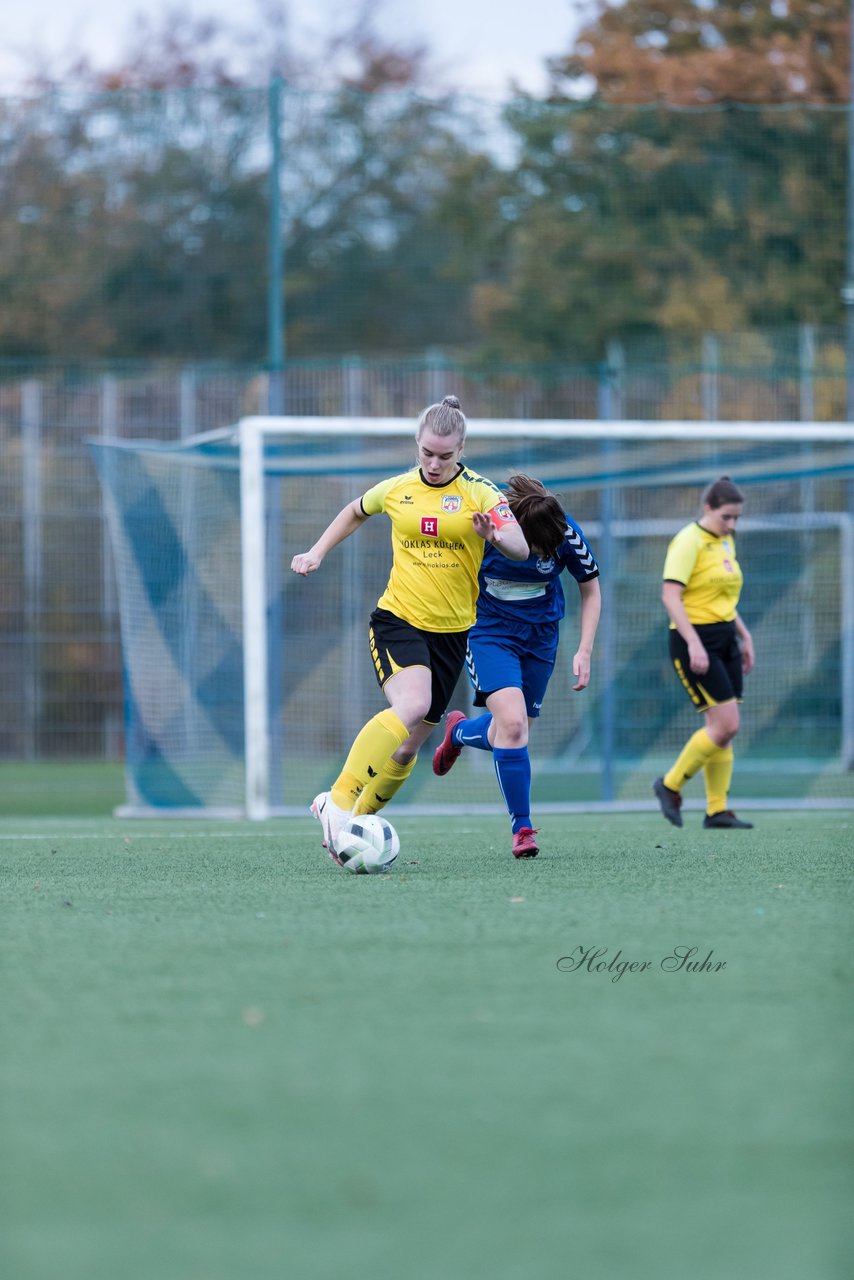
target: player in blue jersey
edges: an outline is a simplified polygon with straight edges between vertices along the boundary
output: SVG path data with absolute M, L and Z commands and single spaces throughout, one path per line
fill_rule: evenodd
M 560 574 L 565 570 L 577 581 L 581 599 L 580 640 L 571 664 L 578 693 L 589 684 L 592 651 L 600 613 L 599 568 L 581 529 L 565 512 L 560 502 L 537 480 L 522 474 L 510 478 L 506 497 L 532 552 L 527 560 L 512 562 L 487 547 L 479 574 L 479 593 L 475 626 L 469 632 L 467 662 L 476 707 L 486 707 L 485 714 L 469 719 L 459 710 L 448 713 L 444 738 L 434 754 L 433 769 L 441 777 L 449 771 L 465 746 L 491 751 L 497 779 L 511 818 L 513 855 L 518 858 L 534 857 L 540 852 L 530 814 L 531 765 L 528 751 L 529 729 L 540 713 L 557 654 L 560 623 L 566 609 Z

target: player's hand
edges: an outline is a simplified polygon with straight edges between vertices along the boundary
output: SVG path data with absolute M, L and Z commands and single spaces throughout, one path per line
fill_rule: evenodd
M 291 563 L 291 569 L 296 573 L 305 576 L 315 571 L 319 568 L 322 561 L 321 557 L 311 551 L 307 552 L 301 553 L 294 556 Z
M 573 691 L 581 691 L 586 688 L 589 683 L 591 666 L 590 657 L 588 653 L 579 650 L 574 656 L 572 666 L 573 673 L 576 678 L 576 682 L 573 686 Z
M 708 654 L 703 645 L 698 641 L 688 645 L 689 667 L 694 674 L 701 675 L 705 674 L 708 670 L 709 666 L 709 659 Z
M 488 543 L 497 543 L 500 539 L 499 532 L 488 514 L 476 511 L 472 517 L 473 527 L 476 533 L 480 536 Z
M 755 657 L 752 637 L 748 634 L 743 634 L 740 638 L 741 656 L 742 666 L 744 674 L 750 674 L 754 667 Z

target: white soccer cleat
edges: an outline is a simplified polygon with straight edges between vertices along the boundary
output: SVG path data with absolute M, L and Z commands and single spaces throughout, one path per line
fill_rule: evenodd
M 335 847 L 335 839 L 343 823 L 350 817 L 350 813 L 342 809 L 334 803 L 331 797 L 331 793 L 327 791 L 317 794 L 311 805 L 311 811 L 313 815 L 321 824 L 323 832 L 323 847 L 327 849 L 330 857 L 339 865 L 343 865 L 338 857 Z

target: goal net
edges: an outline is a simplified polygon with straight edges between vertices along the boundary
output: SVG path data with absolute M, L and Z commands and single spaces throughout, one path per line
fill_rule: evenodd
M 329 555 L 318 572 L 305 579 L 290 572 L 292 555 L 310 547 L 338 510 L 378 480 L 414 464 L 414 421 L 393 419 L 251 418 L 223 431 L 170 446 L 141 441 L 91 442 L 105 494 L 118 585 L 126 685 L 126 814 L 183 812 L 203 815 L 305 813 L 313 795 L 330 784 L 360 726 L 385 705 L 367 649 L 367 620 L 386 581 L 390 560 L 389 523 L 373 518 Z M 668 766 L 696 724 L 696 714 L 675 681 L 667 654 L 667 621 L 659 597 L 666 544 L 678 529 L 699 514 L 700 492 L 710 480 L 728 473 L 747 495 L 737 539 L 746 582 L 740 609 L 754 635 L 757 663 L 747 682 L 734 785 L 734 803 L 847 803 L 854 797 L 854 428 L 841 424 L 676 423 L 471 421 L 464 460 L 500 484 L 517 470 L 540 477 L 581 525 L 600 562 L 603 608 L 589 689 L 573 694 L 571 662 L 578 636 L 578 595 L 569 581 L 559 662 L 531 743 L 536 811 L 600 804 L 640 808 L 651 802 L 650 782 Z M 430 742 L 395 807 L 501 808 L 489 755 L 473 750 L 441 781 L 432 775 Z M 468 709 L 472 698 L 464 675 L 450 705 Z

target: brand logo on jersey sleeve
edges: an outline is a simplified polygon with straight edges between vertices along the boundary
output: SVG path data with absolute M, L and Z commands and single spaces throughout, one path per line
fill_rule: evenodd
M 446 495 L 442 497 L 441 507 L 444 512 L 451 513 L 455 513 L 460 510 L 462 503 L 461 497 L 457 495 Z
M 427 537 L 438 537 L 438 519 L 434 516 L 423 516 L 421 519 L 421 535 Z
M 595 560 L 592 553 L 582 537 L 576 530 L 569 528 L 566 535 L 565 541 L 574 553 L 579 564 L 588 574 L 592 574 L 597 568 Z

